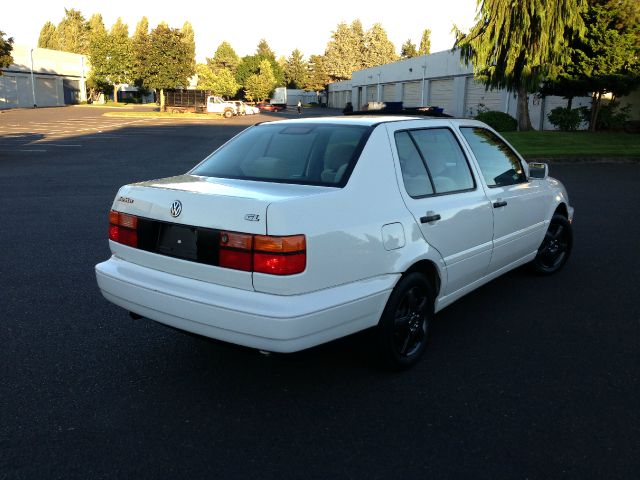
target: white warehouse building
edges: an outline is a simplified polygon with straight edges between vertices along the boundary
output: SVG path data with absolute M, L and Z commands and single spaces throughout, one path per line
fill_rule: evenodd
M 3 69 L 0 78 L 0 109 L 23 107 L 34 107 L 61 106 L 86 101 L 86 91 L 85 84 L 86 74 L 89 70 L 86 56 L 67 52 L 38 48 L 32 48 L 20 45 L 14 45 L 12 52 L 13 64 Z
M 334 108 L 342 108 L 350 101 L 356 111 L 371 103 L 383 102 L 403 102 L 403 107 L 437 106 L 444 109 L 444 113 L 457 117 L 473 118 L 480 108 L 505 112 L 515 117 L 517 104 L 515 94 L 504 89 L 487 91 L 484 85 L 474 80 L 472 66 L 466 66 L 461 62 L 459 51 L 444 51 L 428 55 L 416 57 L 354 72 L 350 80 L 333 83 L 328 85 L 328 106 Z M 529 105 L 531 122 L 535 129 L 553 129 L 547 118 L 547 114 L 554 108 L 560 106 L 565 107 L 568 101 L 562 97 L 550 96 L 542 98 L 530 94 Z M 573 99 L 573 108 L 589 104 L 591 97 L 582 97 Z

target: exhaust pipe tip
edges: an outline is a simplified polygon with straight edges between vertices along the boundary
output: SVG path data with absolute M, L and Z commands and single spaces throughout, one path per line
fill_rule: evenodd
M 129 315 L 132 319 L 137 320 L 144 318 L 140 315 L 131 311 L 128 311 Z

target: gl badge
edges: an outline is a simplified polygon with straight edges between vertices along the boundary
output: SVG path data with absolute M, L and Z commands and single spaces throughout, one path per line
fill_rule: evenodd
M 244 218 L 247 221 L 260 221 L 260 219 L 259 214 L 246 214 Z
M 181 201 L 177 200 L 172 203 L 172 204 L 170 208 L 170 213 L 173 218 L 177 217 L 181 214 L 182 210 L 182 206 Z

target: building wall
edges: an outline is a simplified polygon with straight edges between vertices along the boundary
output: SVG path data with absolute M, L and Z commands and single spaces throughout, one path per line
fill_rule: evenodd
M 14 63 L 8 67 L 3 69 L 0 78 L 0 109 L 23 107 L 32 107 L 59 106 L 86 101 L 85 77 L 89 67 L 85 56 L 66 52 L 15 45 L 12 52 Z
M 505 112 L 515 117 L 517 105 L 515 94 L 502 89 L 488 90 L 474 80 L 472 66 L 463 65 L 458 52 L 445 51 L 354 72 L 351 80 L 329 84 L 329 107 L 344 108 L 342 101 L 346 94 L 340 92 L 351 92 L 350 97 L 356 110 L 372 102 L 390 101 L 392 95 L 396 101 L 402 101 L 405 107 L 436 106 L 444 108 L 444 113 L 461 118 L 472 118 L 481 110 L 495 110 Z M 561 97 L 547 97 L 543 99 L 530 94 L 529 105 L 531 122 L 535 129 L 553 129 L 546 116 L 554 107 L 566 105 L 566 100 Z M 574 108 L 588 104 L 590 97 L 580 97 L 573 100 Z

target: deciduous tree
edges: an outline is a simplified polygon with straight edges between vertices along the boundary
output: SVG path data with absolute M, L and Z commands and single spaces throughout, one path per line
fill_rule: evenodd
M 572 38 L 584 35 L 584 24 L 581 14 L 586 8 L 586 0 L 558 0 L 551 2 L 543 0 L 481 0 L 475 24 L 467 35 L 454 27 L 457 35 L 456 45 L 461 51 L 462 61 L 473 64 L 475 76 L 489 88 L 506 88 L 511 91 L 516 91 L 518 96 L 518 125 L 520 130 L 531 130 L 528 108 L 528 92 L 537 91 L 542 78 L 556 78 L 562 64 L 568 61 L 571 52 L 569 45 Z
M 10 66 L 13 62 L 13 58 L 11 54 L 13 47 L 13 38 L 9 37 L 10 38 L 5 39 L 5 33 L 0 30 L 0 68 L 4 68 Z M 2 75 L 2 71 L 0 69 L 0 76 Z
M 354 71 L 364 68 L 365 42 L 365 35 L 360 20 L 355 19 L 350 25 L 343 22 L 339 23 L 332 34 L 331 39 L 328 43 L 325 52 L 325 68 L 333 80 L 341 80 L 350 79 Z
M 116 22 L 112 27 L 108 36 L 108 53 L 106 65 L 107 69 L 106 76 L 113 85 L 114 102 L 118 103 L 117 93 L 119 84 L 133 82 L 133 62 L 132 47 L 128 32 L 128 26 L 122 22 L 121 18 L 118 18 Z
M 261 61 L 258 74 L 252 74 L 247 80 L 245 87 L 245 95 L 249 100 L 254 101 L 254 100 L 261 101 L 269 97 L 276 85 L 276 80 L 272 70 L 271 63 L 266 59 Z
M 218 46 L 212 58 L 207 58 L 207 63 L 213 70 L 221 68 L 225 68 L 235 73 L 236 70 L 240 62 L 240 59 L 228 41 L 224 41 Z
M 394 62 L 398 59 L 393 43 L 389 40 L 385 31 L 381 24 L 376 23 L 365 33 L 365 44 L 363 64 L 364 68 L 368 68 L 376 66 L 383 65 Z
M 65 16 L 56 28 L 56 34 L 57 38 L 56 45 L 59 50 L 75 53 L 84 54 L 88 52 L 89 45 L 88 38 L 88 25 L 84 17 L 80 11 L 73 9 L 65 9 Z
M 134 34 L 131 40 L 132 50 L 132 75 L 134 84 L 139 88 L 143 88 L 143 77 L 144 77 L 148 60 L 150 46 L 149 37 L 149 26 L 147 17 L 143 16 L 136 26 Z
M 205 64 L 198 64 L 196 70 L 198 77 L 197 85 L 199 89 L 210 90 L 215 95 L 225 97 L 234 97 L 241 86 L 236 81 L 233 73 L 227 68 L 218 68 L 214 70 L 209 66 Z

